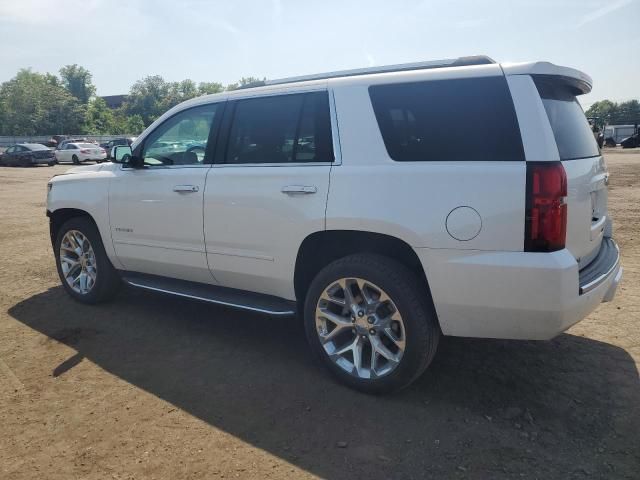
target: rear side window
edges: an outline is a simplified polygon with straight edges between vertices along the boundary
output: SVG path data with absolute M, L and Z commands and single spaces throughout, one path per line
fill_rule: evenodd
M 581 107 L 569 86 L 564 85 L 557 81 L 543 77 L 539 77 L 534 79 L 552 128 L 561 160 L 570 160 L 601 155 L 592 131 Z
M 311 93 L 283 95 L 239 100 L 236 105 L 231 128 L 225 162 L 237 164 L 258 163 L 333 162 L 333 156 L 328 97 L 327 92 L 315 92 Z
M 395 161 L 524 161 L 524 153 L 516 115 L 506 80 L 501 76 L 464 79 L 455 79 L 371 86 L 369 91 L 377 121 L 389 155 Z

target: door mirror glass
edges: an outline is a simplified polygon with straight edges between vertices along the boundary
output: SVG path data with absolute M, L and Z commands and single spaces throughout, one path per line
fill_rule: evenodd
M 113 147 L 112 156 L 112 161 L 115 163 L 119 163 L 124 164 L 129 162 L 132 156 L 132 150 L 130 146 L 123 146 L 121 145 Z

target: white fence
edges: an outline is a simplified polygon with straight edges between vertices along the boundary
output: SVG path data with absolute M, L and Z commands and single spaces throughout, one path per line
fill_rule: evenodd
M 0 136 L 0 147 L 6 147 L 18 143 L 45 143 L 51 139 L 51 135 L 46 135 L 42 136 Z M 83 138 L 89 140 L 94 140 L 99 143 L 103 143 L 113 139 L 127 137 L 131 137 L 136 136 L 127 134 L 117 135 L 82 135 L 67 135 L 71 138 Z

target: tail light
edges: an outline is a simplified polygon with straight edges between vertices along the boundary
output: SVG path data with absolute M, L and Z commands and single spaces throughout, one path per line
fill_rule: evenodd
M 532 252 L 550 252 L 560 250 L 565 247 L 567 218 L 567 181 L 565 169 L 560 162 L 527 162 L 526 199 L 525 234 L 525 251 Z
M 81 149 L 80 152 L 84 154 L 88 154 L 92 152 L 91 151 L 90 149 Z

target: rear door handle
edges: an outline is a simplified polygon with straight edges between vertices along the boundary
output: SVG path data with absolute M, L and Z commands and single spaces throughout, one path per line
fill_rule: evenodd
M 174 192 L 185 193 L 194 193 L 199 191 L 199 187 L 195 185 L 176 185 L 172 188 Z
M 293 185 L 289 185 L 282 187 L 281 192 L 287 194 L 312 194 L 317 192 L 317 186 Z

